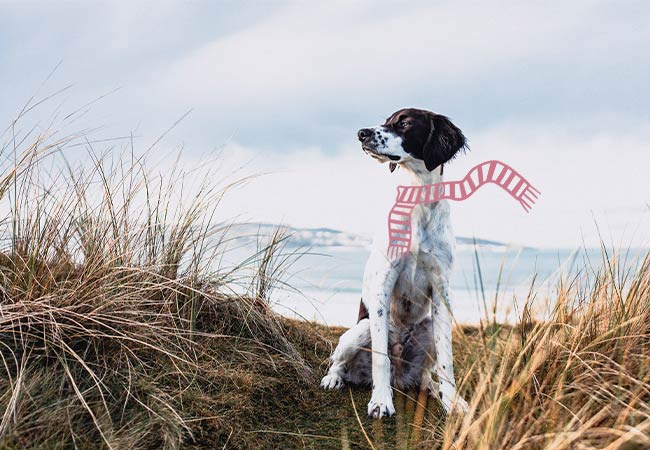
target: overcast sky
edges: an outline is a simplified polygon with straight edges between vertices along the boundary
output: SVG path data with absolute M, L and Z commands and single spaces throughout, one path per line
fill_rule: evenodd
M 192 166 L 211 159 L 218 150 L 233 168 L 245 163 L 244 173 L 271 172 L 229 195 L 222 208 L 224 219 L 239 214 L 244 219 L 288 223 L 295 226 L 328 227 L 363 233 L 376 226 L 369 222 L 378 216 L 372 195 L 393 195 L 388 170 L 362 153 L 356 140 L 357 128 L 380 123 L 397 108 L 413 106 L 449 115 L 469 139 L 472 151 L 444 169 L 447 179 L 461 178 L 477 162 L 498 158 L 519 170 L 542 191 L 542 198 L 529 215 L 497 188 L 486 187 L 469 200 L 452 205 L 455 233 L 535 246 L 573 246 L 598 243 L 596 221 L 606 241 L 650 243 L 650 26 L 650 4 L 646 1 L 431 1 L 415 2 L 351 1 L 340 2 L 222 1 L 0 1 L 0 123 L 5 127 L 59 61 L 63 62 L 39 93 L 40 97 L 72 83 L 63 107 L 72 109 L 114 89 L 121 88 L 93 106 L 84 119 L 88 126 L 101 126 L 100 136 L 115 137 L 135 132 L 137 144 L 144 149 L 190 108 L 193 112 L 161 142 L 161 152 L 185 147 L 181 164 Z M 26 119 L 36 121 L 49 112 L 45 106 Z

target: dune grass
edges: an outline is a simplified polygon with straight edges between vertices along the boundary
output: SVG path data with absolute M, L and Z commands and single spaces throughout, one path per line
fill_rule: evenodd
M 60 137 L 50 132 L 18 134 L 14 130 L 4 135 L 0 192 L 2 207 L 0 262 L 0 448 L 232 448 L 236 449 L 303 448 L 418 448 L 525 449 L 650 448 L 650 256 L 642 254 L 634 272 L 603 249 L 603 261 L 591 271 L 589 284 L 580 278 L 559 281 L 544 321 L 536 321 L 532 312 L 540 300 L 531 295 L 516 326 L 456 327 L 454 347 L 460 390 L 471 406 L 470 415 L 445 417 L 433 399 L 417 411 L 417 393 L 396 393 L 398 417 L 374 423 L 363 414 L 370 393 L 364 390 L 320 391 L 317 386 L 332 348 L 343 329 L 280 318 L 269 309 L 269 294 L 285 268 L 284 235 L 279 231 L 252 256 L 233 268 L 220 265 L 226 233 L 217 226 L 219 201 L 230 186 L 215 187 L 211 176 L 184 192 L 187 174 L 179 171 L 160 176 L 146 170 L 146 155 L 135 157 L 133 151 L 99 156 L 83 135 Z M 69 159 L 83 148 L 89 164 L 72 164 Z
M 56 133 L 28 131 L 31 141 L 10 129 L 2 149 L 5 176 L 0 184 L 4 215 L 1 223 L 0 290 L 0 441 L 5 448 L 178 448 L 184 443 L 200 444 L 203 420 L 210 424 L 209 442 L 216 442 L 232 433 L 231 419 L 251 413 L 246 407 L 250 394 L 265 387 L 264 373 L 284 372 L 299 381 L 309 378 L 312 372 L 288 338 L 278 317 L 268 311 L 267 296 L 273 271 L 270 252 L 281 244 L 283 237 L 278 234 L 258 253 L 237 267 L 220 268 L 218 263 L 225 230 L 212 225 L 221 196 L 230 186 L 215 188 L 207 178 L 186 195 L 182 194 L 189 174 L 174 172 L 159 176 L 146 172 L 144 155 L 136 159 L 130 151 L 117 158 L 98 155 L 84 136 L 56 137 Z M 257 273 L 249 296 L 234 294 L 232 286 L 244 282 L 246 269 Z M 80 152 L 87 162 L 73 165 Z
M 624 448 L 646 448 L 650 447 L 650 290 L 650 258 L 647 253 L 639 255 L 638 265 L 623 265 L 624 258 L 612 257 L 604 247 L 600 268 L 591 273 L 589 284 L 582 277 L 558 282 L 550 311 L 544 321 L 534 321 L 530 312 L 536 302 L 531 298 L 527 303 L 516 326 L 512 328 L 493 326 L 479 331 L 480 341 L 471 343 L 461 332 L 457 334 L 459 364 L 463 388 L 469 398 L 472 411 L 468 416 L 430 425 L 431 439 L 441 443 L 442 448 Z

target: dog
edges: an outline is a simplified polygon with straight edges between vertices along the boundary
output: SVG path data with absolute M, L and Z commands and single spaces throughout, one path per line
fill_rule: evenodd
M 346 384 L 372 384 L 372 393 L 368 408 L 368 416 L 378 418 L 395 414 L 391 384 L 398 389 L 413 387 L 425 381 L 431 392 L 436 393 L 446 412 L 467 412 L 468 404 L 457 394 L 454 374 L 452 348 L 452 319 L 450 308 L 449 287 L 455 252 L 455 240 L 450 221 L 450 209 L 447 200 L 433 203 L 418 205 L 411 214 L 412 239 L 409 252 L 399 258 L 390 261 L 386 253 L 389 242 L 385 216 L 374 238 L 371 253 L 364 269 L 362 293 L 358 323 L 343 334 L 330 358 L 331 364 L 320 385 L 325 389 L 339 389 Z M 464 133 L 445 116 L 421 109 L 407 108 L 395 112 L 382 125 L 358 130 L 358 137 L 363 151 L 377 161 L 388 164 L 391 173 L 400 168 L 401 180 L 394 176 L 397 184 L 424 185 L 442 181 L 443 165 L 468 148 Z M 395 197 L 386 200 L 386 215 L 394 202 Z

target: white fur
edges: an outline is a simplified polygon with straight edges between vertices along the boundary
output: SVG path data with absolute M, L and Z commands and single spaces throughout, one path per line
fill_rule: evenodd
M 398 260 L 390 261 L 386 254 L 388 244 L 387 217 L 383 217 L 377 230 L 370 256 L 365 266 L 362 291 L 362 299 L 369 314 L 369 319 L 364 319 L 341 336 L 339 343 L 331 358 L 332 365 L 320 384 L 325 388 L 339 388 L 343 386 L 342 374 L 346 363 L 358 351 L 362 342 L 367 342 L 367 333 L 370 332 L 372 349 L 372 373 L 373 387 L 371 399 L 368 405 L 368 415 L 378 418 L 394 414 L 390 376 L 390 361 L 388 355 L 388 333 L 390 323 L 400 326 L 408 326 L 429 317 L 433 320 L 435 359 L 434 371 L 438 379 L 439 398 L 446 412 L 454 411 L 467 412 L 467 403 L 457 395 L 454 377 L 451 334 L 452 330 L 452 318 L 450 310 L 449 283 L 455 253 L 455 241 L 450 221 L 449 206 L 446 200 L 426 205 L 418 205 L 411 214 L 412 240 L 410 251 Z M 377 144 L 374 152 L 364 149 L 370 155 L 383 162 L 391 161 L 387 155 L 392 155 L 400 159 L 395 161 L 401 169 L 389 177 L 396 185 L 420 185 L 441 182 L 440 167 L 429 173 L 422 161 L 413 157 L 402 149 L 401 138 L 381 127 L 374 127 L 373 131 Z M 385 205 L 386 216 L 395 201 L 393 197 L 381 200 Z M 405 295 L 414 299 L 407 309 L 398 300 Z
M 368 336 L 370 329 L 370 323 L 368 319 L 360 320 L 356 326 L 349 329 L 339 338 L 339 343 L 331 357 L 332 364 L 328 373 L 321 381 L 321 387 L 328 389 L 338 389 L 342 387 L 344 383 L 341 374 L 345 361 L 349 360 L 368 340 Z

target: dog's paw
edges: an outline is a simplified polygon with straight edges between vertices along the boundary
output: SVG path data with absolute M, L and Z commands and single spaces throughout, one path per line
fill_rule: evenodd
M 463 415 L 468 413 L 469 411 L 469 406 L 467 402 L 461 397 L 457 396 L 453 402 L 452 405 L 452 411 Z
M 336 389 L 340 389 L 344 386 L 344 382 L 342 378 L 339 374 L 335 373 L 329 373 L 323 377 L 321 381 L 320 386 L 324 389 L 329 390 Z
M 373 418 L 380 419 L 385 416 L 391 416 L 395 414 L 395 409 L 393 404 L 391 388 L 389 386 L 388 389 L 382 389 L 374 388 L 371 399 L 368 405 L 368 416 Z
M 453 413 L 464 414 L 468 413 L 469 409 L 469 405 L 456 391 L 456 390 L 447 383 L 438 386 L 438 396 L 444 409 L 447 414 Z

